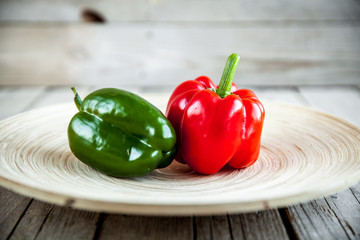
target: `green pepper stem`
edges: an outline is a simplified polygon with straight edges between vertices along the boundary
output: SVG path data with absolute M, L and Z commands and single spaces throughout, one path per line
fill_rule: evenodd
M 231 88 L 236 69 L 239 63 L 240 58 L 237 53 L 232 53 L 228 58 L 223 72 L 219 86 L 216 92 L 221 98 L 223 98 L 231 94 Z
M 78 110 L 80 111 L 82 103 L 82 100 L 79 95 L 76 89 L 74 88 L 76 87 L 71 87 L 71 89 L 73 92 L 75 96 L 74 99 L 75 104 Z

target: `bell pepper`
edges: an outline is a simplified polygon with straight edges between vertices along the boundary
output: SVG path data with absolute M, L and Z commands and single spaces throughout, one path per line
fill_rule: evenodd
M 238 89 L 233 82 L 233 79 L 240 57 L 234 53 L 228 59 L 218 88 L 211 79 L 205 76 L 201 76 L 193 80 L 186 81 L 176 87 L 169 99 L 166 111 L 166 115 L 174 127 L 178 140 L 178 153 L 175 159 L 179 162 L 188 164 L 194 170 L 203 174 L 214 174 L 227 165 L 234 168 L 243 168 L 252 165 L 258 158 L 260 150 L 261 136 L 262 128 L 265 115 L 264 107 L 253 92 L 247 89 Z
M 108 88 L 100 89 L 91 93 L 82 101 L 75 89 L 72 88 L 75 95 L 75 103 L 79 111 L 74 115 L 69 124 L 68 129 L 68 139 L 71 151 L 80 160 L 91 167 L 111 176 L 118 177 L 132 177 L 144 175 L 156 168 L 166 167 L 171 163 L 176 154 L 176 134 L 171 124 L 161 112 L 154 106 L 144 99 L 139 96 L 124 90 L 112 88 Z

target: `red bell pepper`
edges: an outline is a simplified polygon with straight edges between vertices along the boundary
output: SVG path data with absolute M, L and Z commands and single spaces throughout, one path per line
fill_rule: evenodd
M 178 142 L 178 153 L 175 159 L 179 162 L 186 163 L 194 170 L 203 174 L 213 174 L 217 172 L 227 164 L 234 168 L 243 168 L 252 165 L 257 159 L 259 155 L 262 128 L 265 115 L 264 107 L 253 92 L 247 89 L 238 89 L 236 85 L 232 83 L 236 68 L 240 57 L 236 54 L 232 54 L 228 59 L 218 88 L 209 77 L 203 76 L 199 77 L 194 80 L 185 81 L 175 89 L 170 98 L 167 106 L 166 115 L 176 131 Z

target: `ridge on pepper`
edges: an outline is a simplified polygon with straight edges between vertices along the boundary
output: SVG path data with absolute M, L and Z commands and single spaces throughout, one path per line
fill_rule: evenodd
M 175 158 L 178 162 L 187 164 L 195 171 L 202 174 L 213 174 L 217 172 L 226 165 L 236 168 L 242 168 L 247 167 L 255 163 L 258 158 L 260 150 L 262 128 L 265 116 L 265 110 L 255 93 L 248 89 L 239 89 L 233 82 L 233 78 L 240 59 L 236 52 L 228 57 L 219 86 L 216 86 L 211 79 L 205 76 L 201 76 L 193 80 L 189 80 L 182 83 L 175 89 L 169 99 L 166 111 L 166 116 L 173 126 L 177 136 L 177 142 L 178 152 Z

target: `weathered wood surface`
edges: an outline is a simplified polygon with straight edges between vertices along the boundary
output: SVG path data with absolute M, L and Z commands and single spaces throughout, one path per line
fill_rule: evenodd
M 251 213 L 236 215 L 229 215 L 228 221 L 230 225 L 231 239 L 291 239 L 292 236 L 287 234 L 286 228 L 280 215 L 278 210 L 269 210 L 255 213 Z
M 355 86 L 336 86 L 338 87 L 330 86 L 325 87 L 300 87 L 299 90 L 300 92 L 309 103 L 309 105 L 315 108 L 320 109 L 334 115 L 341 117 L 358 126 L 360 126 L 360 111 L 358 111 L 357 106 L 360 106 L 360 98 L 359 89 Z
M 76 210 L 64 207 L 60 207 L 21 196 L 4 189 L 0 190 L 0 239 L 125 239 L 167 239 L 171 238 L 186 239 L 192 238 L 197 239 L 291 239 L 295 238 L 304 239 L 360 239 L 360 203 L 359 184 L 341 192 L 324 198 L 278 210 L 277 209 L 253 213 L 222 216 L 194 217 L 151 217 L 96 213 Z M 359 113 L 353 109 L 360 103 L 360 89 L 354 86 L 326 87 L 250 87 L 257 93 L 260 98 L 289 102 L 294 104 L 311 106 L 338 116 L 359 125 Z M 67 87 L 37 87 L 33 88 L 25 87 L 0 87 L 0 109 L 2 119 L 9 116 L 28 109 L 66 101 L 72 98 L 72 94 Z M 84 95 L 98 87 L 86 87 L 77 89 Z M 145 91 L 137 88 L 132 88 L 140 93 Z
M 99 230 L 98 236 L 100 240 L 123 239 L 151 239 L 191 239 L 193 236 L 192 226 L 193 228 L 192 217 L 146 217 L 138 216 L 116 215 L 112 215 L 106 214 L 104 217 L 102 226 Z
M 35 200 L 34 199 L 19 223 L 16 227 L 11 235 L 11 239 L 34 239 L 38 236 L 39 232 L 42 228 L 42 226 L 47 219 L 50 213 L 54 207 L 54 205 L 45 203 Z
M 210 0 L 196 1 L 141 0 L 131 1 L 75 1 L 71 0 L 57 1 L 36 0 L 32 1 L 12 0 L 0 1 L 0 85 L 19 84 L 37 85 L 41 84 L 60 85 L 72 84 L 93 85 L 110 84 L 149 86 L 174 86 L 184 80 L 205 74 L 215 79 L 219 79 L 226 57 L 233 52 L 239 53 L 242 58 L 236 77 L 241 84 L 272 85 L 359 84 L 360 48 L 360 4 L 353 0 L 330 0 L 296 1 L 274 0 L 264 3 L 260 1 L 214 1 Z M 108 21 L 103 25 L 82 24 L 80 17 L 84 9 L 93 9 Z
M 264 2 L 259 0 L 255 1 L 236 0 L 215 1 L 211 0 L 193 1 L 147 0 L 118 1 L 112 0 L 98 1 L 94 0 L 82 1 L 65 0 L 53 2 L 42 0 L 25 1 L 19 0 L 2 0 L 0 3 L 0 21 L 33 21 L 37 22 L 41 21 L 54 22 L 76 22 L 81 20 L 81 12 L 85 9 L 93 9 L 102 14 L 109 22 L 124 21 L 179 21 L 183 22 L 206 21 L 266 21 L 270 20 L 279 21 L 304 20 L 358 20 L 360 17 L 360 8 L 354 0 L 344 0 L 340 1 L 334 0 L 292 1 L 290 2 L 285 0 Z
M 1 187 L 0 190 L 0 203 L 1 201 L 0 210 L 0 239 L 3 240 L 7 239 L 7 236 L 11 235 L 13 230 L 20 220 L 31 202 L 31 199 L 25 197 L 9 191 Z
M 239 53 L 242 59 L 235 77 L 237 83 L 257 85 L 289 85 L 300 84 L 304 85 L 323 84 L 359 84 L 360 67 L 360 28 L 356 26 L 333 26 L 325 27 L 309 26 L 300 28 L 259 26 L 255 28 L 244 28 L 233 23 L 226 26 L 194 24 L 187 26 L 175 24 L 155 24 L 145 23 L 97 26 L 78 24 L 49 26 L 36 25 L 0 24 L 0 84 L 59 85 L 77 84 L 86 85 L 115 85 L 162 86 L 174 86 L 185 80 L 192 79 L 200 75 L 208 75 L 216 81 L 220 78 L 224 64 L 228 55 L 233 52 Z

